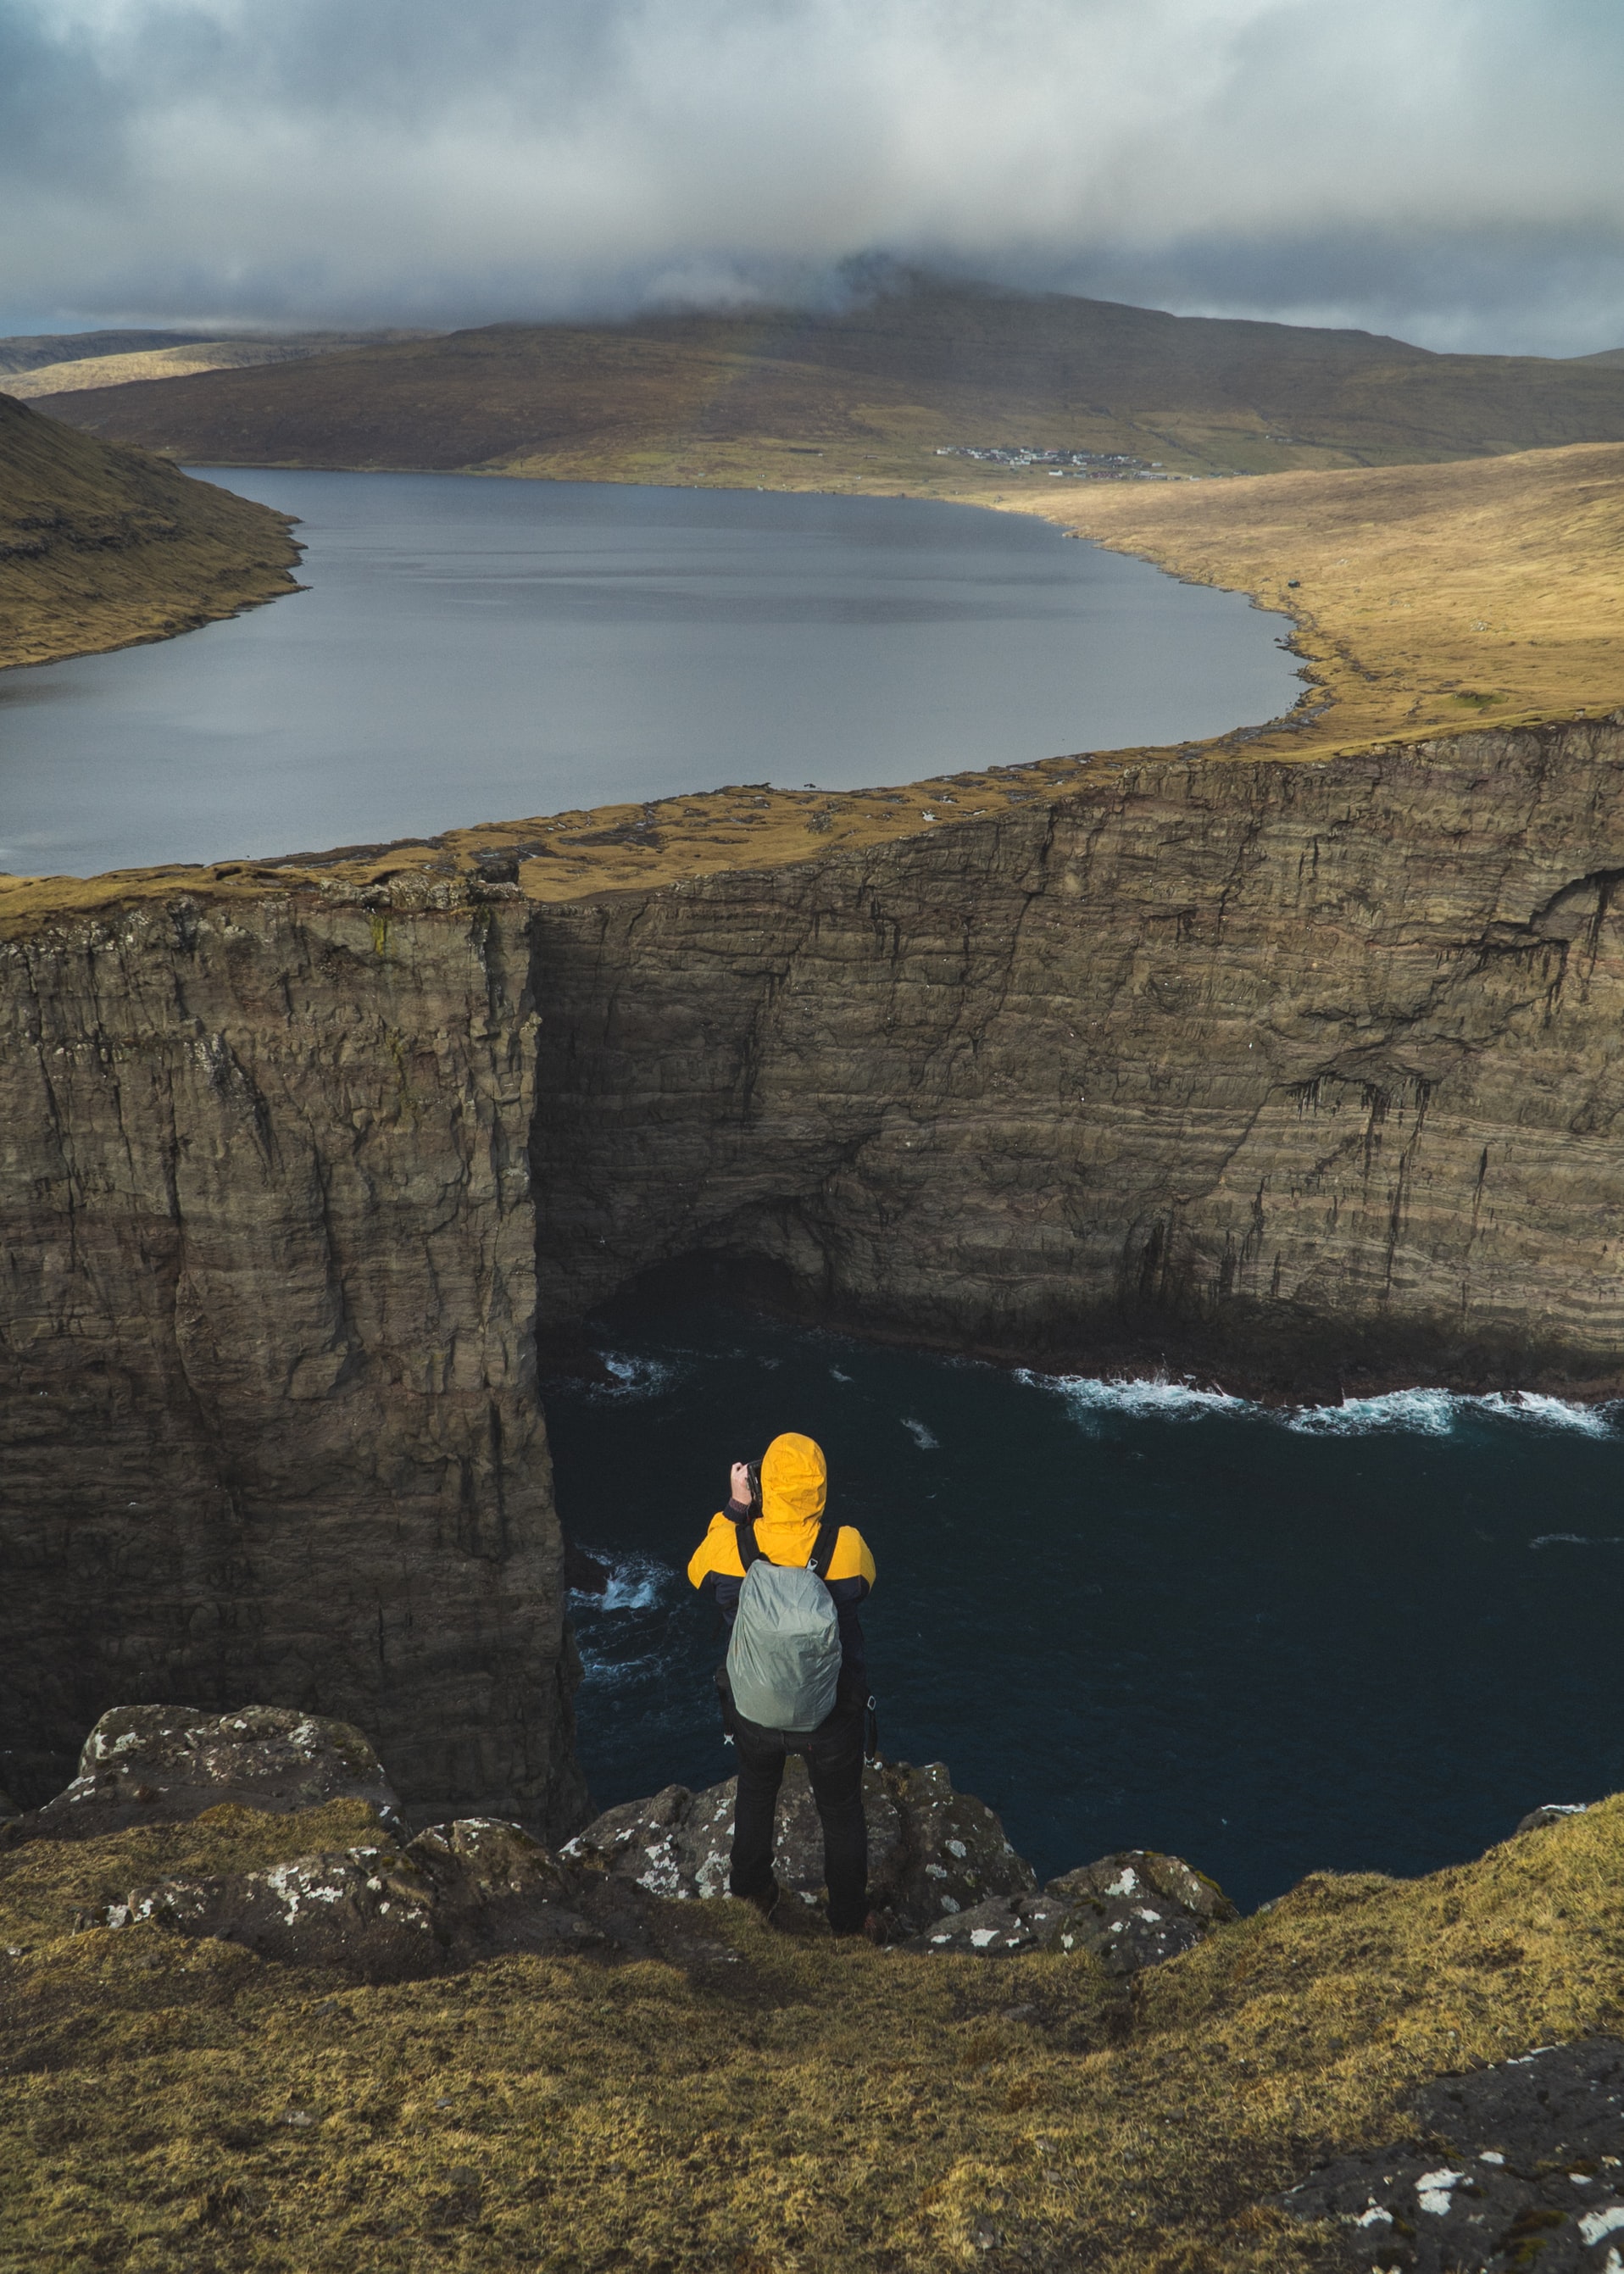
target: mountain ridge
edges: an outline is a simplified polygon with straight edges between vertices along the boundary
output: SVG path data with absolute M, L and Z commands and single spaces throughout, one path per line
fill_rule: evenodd
M 998 486 L 1005 471 L 936 463 L 936 453 L 996 443 L 1133 455 L 1146 471 L 1207 474 L 1431 461 L 1624 438 L 1624 370 L 1606 362 L 1447 355 L 1372 334 L 1168 313 L 1118 303 L 917 281 L 833 312 L 778 309 L 652 315 L 614 324 L 512 322 L 310 356 L 297 364 L 67 392 L 52 399 L 57 415 L 87 430 L 197 463 L 277 463 L 794 487 L 883 483 L 935 494 L 948 471 L 956 487 Z M 820 453 L 822 467 L 791 464 L 786 453 Z

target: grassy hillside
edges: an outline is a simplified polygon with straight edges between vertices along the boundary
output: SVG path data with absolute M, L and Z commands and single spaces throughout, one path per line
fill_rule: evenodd
M 380 1837 L 360 1802 L 282 1818 L 221 1806 L 190 1825 L 18 1849 L 0 1860 L 0 2267 L 202 2274 L 369 2270 L 744 2270 L 744 2274 L 921 2274 L 965 2267 L 1130 2274 L 1263 2274 L 1346 2263 L 1327 2227 L 1299 2225 L 1269 2200 L 1341 2150 L 1417 2136 L 1402 2103 L 1422 2081 L 1624 2024 L 1624 1800 L 1616 1800 L 1419 1881 L 1314 1874 L 1268 1911 L 1238 1922 L 1127 1988 L 1086 1955 L 931 1959 L 766 1930 L 744 1906 L 705 1904 L 708 1960 L 606 1966 L 577 1955 L 515 1957 L 380 1988 L 140 1924 L 117 1930 L 80 1924 L 154 1877 L 255 1869 Z
M 1398 735 L 1415 736 L 1478 721 L 1492 725 L 1588 712 L 1598 716 L 1624 704 L 1624 446 L 1605 445 L 1537 451 L 1471 463 L 1294 475 L 1224 484 L 1094 486 L 1049 504 L 1049 516 L 1079 532 L 1201 582 L 1244 590 L 1297 620 L 1296 644 L 1318 683 L 1312 718 L 1286 733 L 1247 738 L 1248 755 L 1318 756 Z
M 94 432 L 198 462 L 478 469 L 578 478 L 764 483 L 778 486 L 1007 487 L 1011 476 L 933 456 L 938 448 L 986 443 L 1130 452 L 1176 472 L 1246 471 L 1445 459 L 1624 437 L 1624 370 L 1605 363 L 1440 355 L 1364 333 L 1192 318 L 1056 295 L 1029 297 L 923 283 L 838 314 L 777 312 L 652 318 L 621 326 L 510 325 L 353 350 L 285 366 L 86 389 L 56 398 L 56 413 Z
M 173 465 L 138 451 L 111 448 L 0 394 L 0 666 L 47 661 L 169 636 L 297 588 L 289 571 L 298 554 L 284 516 L 181 475 Z
M 48 365 L 80 358 L 98 359 L 135 352 L 155 353 L 203 340 L 207 335 L 192 331 L 104 330 L 60 335 L 0 336 L 0 373 L 23 373 Z
M 426 336 L 419 331 L 398 331 L 237 335 L 224 338 L 187 334 L 112 332 L 0 338 L 0 373 L 5 376 L 5 391 L 19 400 L 34 400 L 59 394 L 222 369 L 237 369 L 290 361 L 357 346 Z

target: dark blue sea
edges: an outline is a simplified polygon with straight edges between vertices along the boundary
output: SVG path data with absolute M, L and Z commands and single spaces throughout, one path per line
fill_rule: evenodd
M 825 1446 L 838 1510 L 868 1536 L 880 1570 L 865 1622 L 886 1754 L 948 1762 L 956 1782 L 997 1809 L 1013 1841 L 1044 1876 L 1124 1846 L 1158 1846 L 1197 1863 L 1248 1909 L 1316 1868 L 1414 1874 L 1480 1854 L 1537 1803 L 1593 1799 L 1624 1785 L 1624 1412 L 1418 1389 L 1334 1407 L 1271 1410 L 1177 1382 L 1116 1382 L 999 1370 L 763 1321 L 721 1306 L 621 1313 L 599 1336 L 607 1383 L 546 1385 L 548 1416 L 566 1529 L 613 1569 L 607 1596 L 570 1598 L 587 1675 L 578 1698 L 583 1757 L 598 1804 L 729 1775 L 710 1676 L 723 1650 L 715 1618 L 686 1584 L 685 1561 L 726 1495 L 727 1467 L 785 1428 L 808 1432 Z

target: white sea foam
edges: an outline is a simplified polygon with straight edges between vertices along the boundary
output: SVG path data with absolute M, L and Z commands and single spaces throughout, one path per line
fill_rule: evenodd
M 1367 1397 L 1348 1398 L 1337 1404 L 1269 1409 L 1226 1392 L 1161 1376 L 1123 1380 L 1049 1375 L 1021 1370 L 1016 1379 L 1063 1397 L 1083 1427 L 1110 1413 L 1171 1420 L 1195 1420 L 1216 1414 L 1259 1417 L 1297 1434 L 1342 1435 L 1396 1432 L 1447 1438 L 1466 1419 L 1476 1415 L 1600 1438 L 1620 1434 L 1620 1407 L 1583 1404 L 1536 1393 L 1464 1395 L 1440 1388 L 1417 1387 Z
M 1284 1417 L 1287 1427 L 1298 1433 L 1356 1434 L 1385 1431 L 1448 1436 L 1463 1419 L 1477 1414 L 1605 1439 L 1614 1434 L 1613 1408 L 1583 1404 L 1535 1393 L 1464 1395 L 1437 1389 L 1417 1388 L 1367 1398 L 1345 1399 L 1340 1405 L 1294 1409 Z
M 1392 1430 L 1440 1437 L 1453 1434 L 1459 1407 L 1464 1402 L 1444 1389 L 1417 1388 L 1371 1397 L 1345 1399 L 1338 1405 L 1293 1409 L 1284 1415 L 1285 1426 L 1297 1434 L 1357 1434 Z
M 1537 1536 L 1529 1542 L 1530 1549 L 1539 1549 L 1556 1545 L 1601 1546 L 1624 1546 L 1624 1536 L 1617 1535 L 1596 1536 L 1560 1532 Z
M 1094 1417 L 1112 1412 L 1169 1419 L 1194 1419 L 1216 1412 L 1240 1414 L 1251 1410 L 1247 1401 L 1216 1389 L 1201 1389 L 1191 1383 L 1158 1377 L 1109 1381 L 1094 1377 L 1049 1376 L 1022 1370 L 1016 1378 L 1063 1397 L 1077 1419 L 1086 1426 Z
M 674 1377 L 677 1368 L 668 1362 L 609 1352 L 599 1353 L 605 1370 L 612 1379 L 609 1382 L 595 1384 L 588 1394 L 602 1398 L 628 1399 L 655 1396 L 665 1388 Z
M 670 1567 L 652 1558 L 633 1555 L 616 1559 L 605 1556 L 593 1558 L 607 1563 L 611 1576 L 603 1593 L 581 1591 L 587 1607 L 603 1613 L 655 1608 L 678 1576 Z
M 939 1441 L 927 1425 L 918 1419 L 905 1417 L 901 1419 L 901 1427 L 911 1434 L 921 1449 L 929 1451 L 939 1449 Z
M 853 1376 L 841 1371 L 838 1367 L 831 1366 L 830 1372 L 831 1378 L 838 1383 L 848 1384 L 853 1380 Z

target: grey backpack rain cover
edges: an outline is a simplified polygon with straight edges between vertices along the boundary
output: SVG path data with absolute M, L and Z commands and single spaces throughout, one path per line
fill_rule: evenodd
M 801 1734 L 816 1729 L 834 1708 L 842 1654 L 835 1603 L 823 1579 L 810 1568 L 776 1565 L 764 1556 L 752 1562 L 745 1575 L 726 1657 L 726 1671 L 735 1708 L 746 1719 L 767 1729 Z

